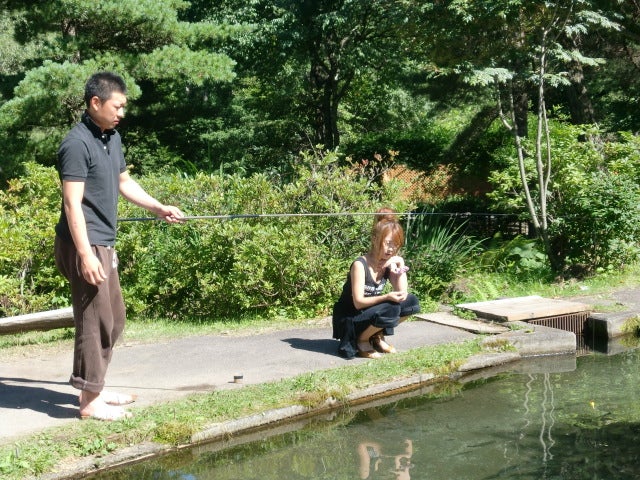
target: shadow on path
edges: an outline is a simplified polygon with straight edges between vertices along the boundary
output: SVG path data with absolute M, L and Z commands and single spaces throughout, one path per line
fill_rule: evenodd
M 338 356 L 338 341 L 331 339 L 318 339 L 296 338 L 286 338 L 281 341 L 289 343 L 292 348 L 337 356 Z
M 71 393 L 63 393 L 36 385 L 41 384 L 69 385 L 67 383 L 57 382 L 48 382 L 38 381 L 22 378 L 0 378 L 0 408 L 11 409 L 18 409 L 23 410 L 27 409 L 43 413 L 53 418 L 73 418 L 78 416 L 78 396 Z

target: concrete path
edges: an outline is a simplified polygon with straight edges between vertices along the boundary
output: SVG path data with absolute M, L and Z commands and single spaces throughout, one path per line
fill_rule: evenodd
M 330 326 L 327 320 L 322 327 L 286 330 L 251 336 L 209 336 L 185 338 L 151 344 L 131 344 L 125 343 L 115 349 L 113 359 L 108 373 L 106 389 L 139 395 L 133 408 L 176 399 L 187 394 L 231 388 L 240 388 L 244 385 L 272 381 L 295 376 L 302 373 L 366 361 L 359 358 L 347 360 L 337 355 L 337 341 L 332 339 Z M 0 445 L 10 442 L 21 436 L 41 431 L 46 428 L 77 421 L 77 391 L 68 384 L 72 361 L 72 351 L 52 352 L 46 349 L 18 357 L 0 359 Z M 421 346 L 461 341 L 475 337 L 472 333 L 423 321 L 407 322 L 396 329 L 396 335 L 388 339 L 401 351 Z M 236 375 L 243 375 L 243 384 L 233 383 Z

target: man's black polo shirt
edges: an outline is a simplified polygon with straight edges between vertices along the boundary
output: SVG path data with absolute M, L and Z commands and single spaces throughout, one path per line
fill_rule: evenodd
M 58 151 L 58 171 L 61 180 L 85 182 L 82 206 L 87 226 L 89 241 L 92 245 L 112 246 L 115 244 L 119 187 L 119 175 L 126 170 L 120 135 L 115 129 L 102 132 L 85 111 L 81 120 L 67 135 L 63 140 Z M 72 241 L 63 203 L 59 221 L 56 227 L 56 234 L 67 241 Z

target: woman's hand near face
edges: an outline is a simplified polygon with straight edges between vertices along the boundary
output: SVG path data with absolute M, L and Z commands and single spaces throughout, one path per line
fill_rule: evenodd
M 384 268 L 389 268 L 391 273 L 400 274 L 405 273 L 408 269 L 405 264 L 404 260 L 401 256 L 395 255 L 385 262 Z
M 385 263 L 385 267 L 388 267 L 390 273 L 389 278 L 393 288 L 394 293 L 405 295 L 400 300 L 396 300 L 392 298 L 388 300 L 400 302 L 406 299 L 406 296 L 408 288 L 408 282 L 406 272 L 410 269 L 405 264 L 404 259 L 398 255 L 394 255 Z

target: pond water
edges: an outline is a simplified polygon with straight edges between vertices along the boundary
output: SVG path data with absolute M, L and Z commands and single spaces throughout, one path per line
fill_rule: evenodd
M 261 440 L 221 450 L 219 445 L 204 446 L 92 477 L 104 480 L 129 479 L 179 479 L 190 480 L 213 479 L 391 479 L 395 480 L 416 479 L 639 479 L 640 473 L 640 350 L 634 349 L 613 355 L 595 354 L 577 358 L 554 359 L 542 364 L 529 363 L 522 370 L 526 373 L 505 374 L 460 385 L 449 385 L 433 391 L 334 415 L 333 420 L 319 419 L 299 430 L 268 437 L 264 432 Z

